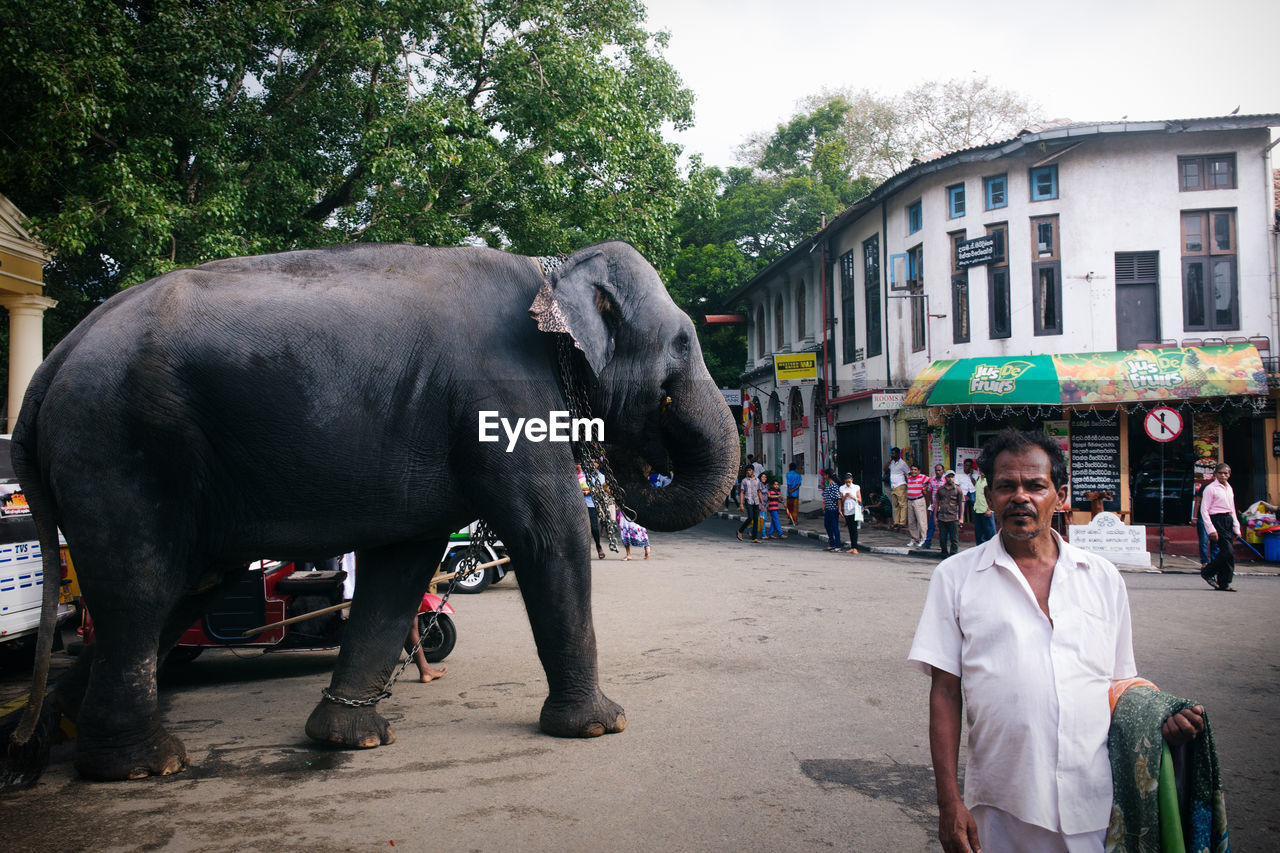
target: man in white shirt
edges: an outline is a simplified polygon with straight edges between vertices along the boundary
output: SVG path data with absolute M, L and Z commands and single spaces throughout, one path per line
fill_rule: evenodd
M 1067 473 L 1061 450 L 1042 433 L 1006 430 L 988 443 L 978 464 L 989 481 L 987 497 L 1002 526 L 998 537 L 940 563 L 932 578 L 909 660 L 930 676 L 930 741 L 938 794 L 940 839 L 946 851 L 1047 851 L 1102 851 L 1111 810 L 1112 788 L 1107 745 L 1110 683 L 1135 675 L 1128 601 L 1123 581 L 1112 563 L 1067 544 L 1051 527 L 1052 514 L 1067 495 Z M 1186 742 L 1204 728 L 1199 706 L 1168 718 L 1162 730 L 1171 743 Z M 969 721 L 969 753 L 963 799 L 956 779 L 963 704 Z
M 964 522 L 973 520 L 973 505 L 976 493 L 976 481 L 979 476 L 974 462 L 970 457 L 963 460 L 962 469 L 955 476 L 955 485 L 960 488 L 964 496 L 964 511 L 960 520 Z
M 892 530 L 900 530 L 907 526 L 907 505 L 906 501 L 907 477 L 910 473 L 910 465 L 902 458 L 900 448 L 892 447 L 890 459 L 884 469 L 888 474 L 894 513 Z

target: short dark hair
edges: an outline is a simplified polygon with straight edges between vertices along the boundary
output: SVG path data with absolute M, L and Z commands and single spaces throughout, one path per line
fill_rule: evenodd
M 796 463 L 793 462 L 789 464 L 789 470 L 793 470 L 792 471 L 796 470 Z
M 999 432 L 984 445 L 978 463 L 979 469 L 989 482 L 994 482 L 994 467 L 996 458 L 1002 453 L 1007 451 L 1020 452 L 1034 447 L 1043 450 L 1049 458 L 1051 480 L 1056 490 L 1069 483 L 1065 457 L 1056 441 L 1042 431 L 1025 431 L 1009 428 Z

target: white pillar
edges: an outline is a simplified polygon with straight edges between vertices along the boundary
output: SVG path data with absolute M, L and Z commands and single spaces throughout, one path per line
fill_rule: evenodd
M 9 310 L 9 342 L 8 417 L 5 431 L 11 433 L 17 421 L 24 394 L 33 375 L 43 359 L 43 315 L 46 310 L 55 306 L 57 302 L 46 297 L 28 294 L 24 295 L 0 295 L 0 305 Z

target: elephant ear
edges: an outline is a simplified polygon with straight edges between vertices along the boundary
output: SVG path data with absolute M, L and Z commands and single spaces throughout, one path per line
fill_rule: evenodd
M 529 311 L 541 331 L 569 334 L 575 345 L 583 354 L 594 375 L 598 376 L 614 353 L 615 333 L 620 316 L 613 286 L 609 277 L 609 260 L 603 252 L 596 250 L 572 256 L 554 270 L 542 286 Z

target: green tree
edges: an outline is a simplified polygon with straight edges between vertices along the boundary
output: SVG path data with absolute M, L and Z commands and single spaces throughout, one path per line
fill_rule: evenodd
M 71 323 L 107 292 L 171 269 L 222 257 L 354 241 L 403 241 L 427 244 L 477 242 L 533 254 L 565 251 L 605 238 L 625 238 L 660 263 L 675 253 L 674 224 L 685 194 L 676 148 L 661 138 L 664 123 L 682 129 L 692 120 L 692 97 L 663 56 L 667 37 L 646 31 L 639 0 L 343 0 L 326 4 L 312 0 L 68 0 L 58 3 L 0 0 L 7 38 L 0 60 L 0 90 L 6 93 L 6 121 L 0 136 L 0 187 L 27 215 L 59 260 L 50 275 L 50 295 L 65 302 Z
M 870 192 L 876 185 L 918 160 L 1012 136 L 1031 121 L 1033 110 L 1020 96 L 992 87 L 985 79 L 921 84 L 899 97 L 884 97 L 862 90 L 826 91 L 802 100 L 798 112 L 771 132 L 751 136 L 739 149 L 739 166 L 721 170 L 696 164 L 690 175 L 690 200 L 681 211 L 679 230 L 681 249 L 667 276 L 679 303 L 695 318 L 706 313 L 707 307 L 724 308 L 724 299 L 770 263 L 820 229 L 824 215 L 834 215 Z M 721 385 L 735 386 L 747 350 L 742 328 L 720 327 L 700 330 L 704 355 Z
M 871 187 L 910 167 L 912 162 L 1009 138 L 1033 122 L 1038 108 L 1019 94 L 992 86 L 985 77 L 966 80 L 934 81 L 922 83 L 899 96 L 884 96 L 864 90 L 841 89 L 824 91 L 801 101 L 801 114 L 844 108 L 836 134 L 842 141 L 840 167 L 850 175 L 868 181 Z

